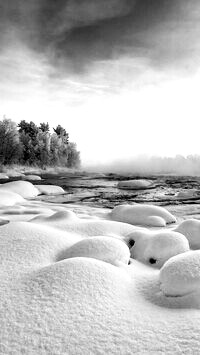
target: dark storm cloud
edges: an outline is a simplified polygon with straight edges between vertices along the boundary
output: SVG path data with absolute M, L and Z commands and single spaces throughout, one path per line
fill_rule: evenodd
M 183 0 L 55 0 L 0 0 L 0 7 L 1 37 L 4 44 L 9 46 L 9 37 L 17 37 L 38 53 L 44 53 L 50 62 L 57 68 L 78 72 L 90 69 L 91 65 L 97 61 L 106 60 L 123 56 L 142 57 L 147 59 L 152 66 L 178 66 L 181 61 L 185 65 L 192 65 L 199 57 L 198 37 L 200 33 L 199 29 L 200 7 L 197 0 L 187 1 Z

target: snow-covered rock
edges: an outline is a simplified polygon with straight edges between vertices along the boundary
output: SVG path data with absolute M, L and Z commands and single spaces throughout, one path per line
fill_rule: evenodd
M 135 205 L 120 205 L 115 207 L 110 214 L 110 218 L 113 220 L 128 223 L 135 225 L 150 226 L 161 227 L 165 226 L 170 223 L 176 223 L 176 218 L 172 214 L 165 209 L 159 206 L 149 205 L 143 205 L 137 204 Z
M 148 187 L 152 186 L 152 181 L 148 180 L 140 179 L 136 180 L 134 180 L 120 181 L 117 185 L 117 187 L 123 189 L 127 189 L 140 190 L 150 188 Z
M 32 198 L 36 197 L 39 193 L 38 189 L 32 184 L 30 182 L 24 181 L 14 181 L 12 182 L 5 183 L 1 185 L 0 186 L 0 192 L 4 190 L 11 192 L 13 192 L 23 197 L 24 198 Z
M 55 195 L 64 194 L 65 192 L 60 186 L 52 185 L 37 185 L 37 189 L 39 190 L 40 194 L 49 195 Z
M 4 174 L 5 173 L 0 173 L 0 180 L 3 179 L 1 180 L 8 179 L 9 179 L 8 175 Z
M 166 262 L 160 271 L 160 287 L 163 293 L 167 296 L 183 296 L 195 292 L 200 292 L 200 251 L 189 251 L 189 252 L 178 255 L 171 258 Z
M 8 190 L 1 189 L 1 185 L 0 187 L 0 207 L 12 206 L 18 203 L 24 203 L 25 201 L 22 196 L 21 196 L 18 194 Z
M 94 237 L 85 239 L 75 244 L 71 247 L 64 251 L 60 257 L 59 260 L 77 257 L 85 257 L 97 259 L 113 264 L 113 265 L 128 264 L 130 257 L 130 253 L 129 249 L 126 244 L 122 241 L 118 239 L 110 237 L 102 236 Z
M 42 180 L 40 176 L 36 175 L 25 175 L 24 180 L 28 180 L 33 181 L 31 180 L 36 181 Z
M 200 220 L 192 219 L 188 219 L 180 223 L 178 227 L 174 229 L 174 230 L 183 234 L 188 240 L 191 248 L 194 249 L 199 249 L 200 247 Z
M 133 232 L 126 237 L 125 240 L 128 246 L 130 247 L 131 257 L 146 264 L 150 265 L 157 268 L 161 268 L 164 263 L 170 258 L 175 255 L 189 251 L 189 245 L 188 241 L 185 236 L 177 232 L 169 231 L 153 231 L 143 230 Z

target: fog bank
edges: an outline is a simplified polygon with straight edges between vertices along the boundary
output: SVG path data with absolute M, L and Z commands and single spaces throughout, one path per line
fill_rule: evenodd
M 170 174 L 181 175 L 200 176 L 200 155 L 190 155 L 186 157 L 179 155 L 172 157 L 166 157 L 152 156 L 150 157 L 142 155 L 144 156 L 138 156 L 131 159 L 123 160 L 116 160 L 109 163 L 103 164 L 84 165 L 83 168 L 91 171 L 106 173 L 118 173 L 126 175 L 127 174 L 137 174 L 141 175 L 158 174 Z

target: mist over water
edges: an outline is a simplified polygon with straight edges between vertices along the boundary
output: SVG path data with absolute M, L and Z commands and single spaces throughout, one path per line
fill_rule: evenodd
M 179 155 L 172 157 L 166 157 L 152 156 L 150 157 L 142 155 L 144 156 L 138 156 L 131 159 L 116 159 L 111 162 L 103 164 L 103 163 L 96 165 L 86 165 L 82 167 L 88 170 L 105 173 L 116 173 L 125 175 L 130 174 L 148 175 L 161 174 L 170 174 L 190 176 L 200 176 L 200 155 L 191 155 L 186 157 Z

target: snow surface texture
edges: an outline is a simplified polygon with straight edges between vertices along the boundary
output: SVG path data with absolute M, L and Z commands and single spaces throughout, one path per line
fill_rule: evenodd
M 185 235 L 189 242 L 191 249 L 200 249 L 200 221 L 195 219 L 189 219 L 180 223 L 178 227 L 174 230 L 181 233 L 184 235 Z
M 120 181 L 117 185 L 118 188 L 127 189 L 139 190 L 140 189 L 146 189 L 152 186 L 152 181 L 140 179 L 141 180 L 132 180 L 124 181 Z
M 72 211 L 68 211 L 62 206 L 33 200 L 5 209 L 6 215 L 18 212 L 17 218 L 23 218 L 26 213 L 33 222 L 11 222 L 0 227 L 0 297 L 1 301 L 0 324 L 0 355 L 23 354 L 40 355 L 58 355 L 107 354 L 112 355 L 153 354 L 199 354 L 200 342 L 199 334 L 200 324 L 200 298 L 197 291 L 178 297 L 166 297 L 160 286 L 167 288 L 174 284 L 165 280 L 160 271 L 133 259 L 130 265 L 125 264 L 121 267 L 89 257 L 76 257 L 58 261 L 60 256 L 76 246 L 88 241 L 88 237 L 105 236 L 105 243 L 113 246 L 113 239 L 110 235 L 123 239 L 138 228 L 128 224 L 114 221 L 95 219 L 91 220 L 78 218 Z M 198 275 L 199 261 L 191 255 L 191 260 L 185 262 L 184 267 L 190 267 L 191 276 Z M 44 215 L 32 219 L 30 212 L 40 212 Z M 164 267 L 173 259 L 169 259 L 161 270 L 164 276 Z M 184 253 L 174 257 L 185 256 L 189 253 Z M 88 207 L 79 207 L 85 211 Z M 168 277 L 172 274 L 166 270 Z
M 136 204 L 138 205 L 120 205 L 115 207 L 110 214 L 110 218 L 113 220 L 128 223 L 135 225 L 148 226 L 163 227 L 167 224 L 176 222 L 176 218 L 169 212 L 165 209 L 161 207 L 152 205 L 142 205 Z
M 126 237 L 125 240 L 127 244 L 130 248 L 131 253 L 131 257 L 142 262 L 157 268 L 161 268 L 166 261 L 173 256 L 184 252 L 189 251 L 189 245 L 188 241 L 185 236 L 177 232 L 169 231 L 154 231 L 143 230 L 133 232 Z
M 24 198 L 32 198 L 36 197 L 39 193 L 38 189 L 32 184 L 30 182 L 24 181 L 16 181 L 12 182 L 4 183 L 4 184 L 0 186 L 0 192 L 4 190 L 7 191 L 15 193 L 23 197 Z
M 161 284 L 160 288 L 166 296 L 183 296 L 191 293 L 198 292 L 198 297 L 200 297 L 200 250 L 196 251 L 190 251 L 186 253 L 176 256 L 170 259 L 164 265 L 160 272 L 160 280 Z
M 64 194 L 65 192 L 61 187 L 53 185 L 37 185 L 37 188 L 41 194 L 48 195 L 53 195 Z
M 103 236 L 95 237 L 90 238 L 80 241 L 72 246 L 62 253 L 59 259 L 64 259 L 78 257 L 85 257 L 97 259 L 104 261 L 117 266 L 121 264 L 128 264 L 130 257 L 130 253 L 129 249 L 126 244 L 122 241 L 115 238 L 110 238 Z

